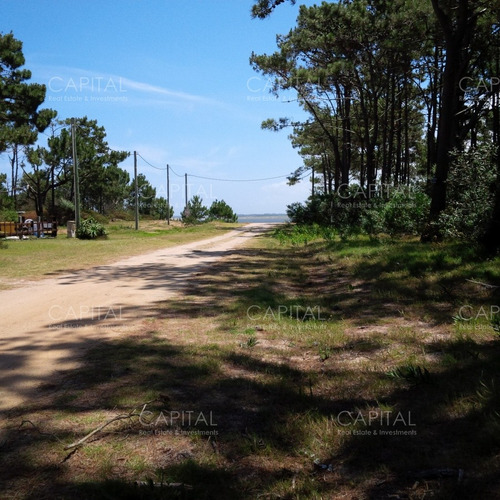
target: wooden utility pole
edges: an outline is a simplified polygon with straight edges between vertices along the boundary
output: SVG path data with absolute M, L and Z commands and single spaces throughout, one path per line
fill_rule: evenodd
M 170 195 L 169 176 L 169 166 L 167 163 L 167 224 L 170 225 Z
M 139 201 L 138 186 L 137 165 L 137 153 L 138 152 L 134 151 L 134 166 L 135 188 L 135 230 L 139 230 Z
M 73 159 L 74 185 L 75 211 L 75 226 L 77 230 L 80 225 L 80 207 L 79 184 L 79 180 L 77 160 L 76 141 L 76 129 L 75 120 L 73 117 L 71 120 L 72 153 Z
M 188 204 L 188 175 L 186 172 L 185 177 L 185 208 L 187 208 Z

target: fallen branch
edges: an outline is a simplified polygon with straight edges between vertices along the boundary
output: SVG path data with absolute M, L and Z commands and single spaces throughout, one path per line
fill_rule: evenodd
M 467 279 L 466 281 L 483 286 L 487 288 L 493 289 L 497 289 L 500 288 L 500 286 L 494 285 L 489 284 L 474 280 L 470 279 Z
M 118 421 L 131 418 L 135 416 L 140 416 L 140 414 L 134 413 L 128 413 L 130 414 L 117 416 L 101 425 L 85 436 L 79 440 L 71 444 L 64 447 L 64 450 L 68 450 L 77 447 L 81 445 L 91 437 L 101 431 L 106 427 L 112 423 Z
M 143 487 L 166 488 L 172 488 L 176 489 L 177 488 L 189 490 L 193 490 L 193 486 L 188 484 L 182 483 L 161 483 L 150 481 L 135 481 L 135 486 L 139 487 Z
M 75 448 L 81 445 L 91 437 L 97 433 L 101 431 L 113 422 L 127 419 L 131 419 L 133 417 L 140 417 L 140 416 L 147 406 L 148 405 L 159 400 L 156 398 L 147 402 L 143 404 L 142 413 L 136 413 L 136 407 L 129 413 L 130 414 L 117 416 L 101 425 L 85 436 L 79 440 L 71 444 L 64 447 L 64 450 L 67 450 Z
M 18 425 L 18 430 L 20 430 L 23 425 L 26 424 L 31 424 L 31 425 L 40 435 L 44 436 L 48 436 L 52 437 L 60 442 L 62 442 L 55 434 L 49 433 L 45 433 L 41 431 L 40 430 L 31 420 L 23 420 L 19 426 Z

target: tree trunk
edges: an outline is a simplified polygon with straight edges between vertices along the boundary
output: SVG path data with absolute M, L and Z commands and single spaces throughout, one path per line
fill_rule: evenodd
M 446 184 L 450 163 L 450 153 L 461 146 L 458 133 L 462 119 L 459 112 L 464 93 L 461 89 L 460 81 L 466 74 L 470 62 L 471 54 L 470 43 L 475 30 L 477 16 L 469 6 L 469 0 L 458 0 L 458 6 L 448 14 L 441 8 L 439 0 L 431 0 L 435 12 L 444 34 L 446 55 L 441 94 L 436 156 L 436 171 L 432 187 L 430 215 L 430 224 L 422 237 L 422 241 L 428 241 L 439 235 L 436 227 L 432 223 L 437 221 L 440 214 L 446 207 Z
M 483 238 L 482 243 L 490 254 L 496 253 L 500 248 L 500 92 L 492 94 L 492 100 L 493 122 L 492 126 L 493 136 L 493 144 L 497 145 L 496 155 L 497 175 L 497 179 L 495 187 L 495 202 L 492 216 L 490 220 L 485 234 Z M 500 74 L 500 49 L 497 48 L 497 52 L 496 56 L 495 65 L 496 74 Z
M 446 53 L 446 65 L 443 77 L 443 86 L 441 98 L 441 107 L 438 125 L 438 132 L 436 158 L 436 169 L 432 192 L 431 209 L 431 220 L 436 220 L 441 212 L 446 208 L 446 182 L 448 174 L 450 162 L 450 154 L 454 148 L 458 147 L 457 140 L 458 119 L 457 114 L 459 107 L 459 75 L 458 71 L 460 66 L 460 47 L 457 47 L 454 43 L 450 43 Z

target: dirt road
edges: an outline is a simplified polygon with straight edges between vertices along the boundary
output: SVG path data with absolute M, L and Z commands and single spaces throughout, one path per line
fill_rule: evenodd
M 0 413 L 21 404 L 34 395 L 39 384 L 50 382 L 51 374 L 56 371 L 76 368 L 81 361 L 81 354 L 96 340 L 112 338 L 123 334 L 150 314 L 159 302 L 173 296 L 191 274 L 209 268 L 210 263 L 229 255 L 232 250 L 244 245 L 251 238 L 261 234 L 270 228 L 271 224 L 250 224 L 215 238 L 163 249 L 126 259 L 115 263 L 36 282 L 11 290 L 0 291 Z

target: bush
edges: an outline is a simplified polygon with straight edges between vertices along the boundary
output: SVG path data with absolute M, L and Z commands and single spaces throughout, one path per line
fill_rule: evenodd
M 76 237 L 80 239 L 94 239 L 107 236 L 107 232 L 103 225 L 95 220 L 95 219 L 91 217 L 82 221 L 76 231 Z
M 387 233 L 393 236 L 399 234 L 417 235 L 422 233 L 426 224 L 430 206 L 430 199 L 422 190 L 406 187 L 402 187 L 391 192 L 388 201 L 381 205 L 380 210 L 382 227 L 382 231 Z
M 98 223 L 102 225 L 108 224 L 109 223 L 109 219 L 106 215 L 93 211 L 84 211 L 86 212 L 82 212 L 82 218 L 87 219 L 91 219 Z
M 231 207 L 223 200 L 219 201 L 215 200 L 210 207 L 208 213 L 209 220 L 218 220 L 226 222 L 237 222 L 238 218 Z
M 358 187 L 354 186 L 342 193 L 336 192 L 330 195 L 317 195 L 307 200 L 305 204 L 297 203 L 293 203 L 287 207 L 287 214 L 291 221 L 300 224 L 317 224 L 321 226 L 328 226 L 334 228 L 343 239 L 350 235 L 357 234 L 361 231 L 362 223 L 362 215 L 366 211 L 369 204 L 363 192 Z
M 55 213 L 51 214 L 58 220 L 61 221 L 74 220 L 74 215 L 75 209 L 74 204 L 70 201 L 61 197 L 57 202 L 55 209 Z
M 155 219 L 164 220 L 173 217 L 174 212 L 174 208 L 170 206 L 164 197 L 154 198 L 151 211 L 153 213 L 151 214 Z
M 364 232 L 371 236 L 382 233 L 387 233 L 391 235 L 402 234 L 420 234 L 426 222 L 431 200 L 421 189 L 405 187 L 389 189 L 387 186 L 368 198 L 367 193 L 360 187 L 355 184 L 342 192 L 336 192 L 330 195 L 319 195 L 309 199 L 305 204 L 295 203 L 287 207 L 287 214 L 292 222 L 299 224 L 317 224 L 334 228 L 342 238 Z
M 134 221 L 135 219 L 135 213 L 131 211 L 126 210 L 124 209 L 116 208 L 109 213 L 109 217 L 110 221 L 120 220 L 129 221 Z
M 0 211 L 0 221 L 3 222 L 17 222 L 18 220 L 18 215 L 16 211 L 14 210 L 10 210 L 6 209 Z
M 203 204 L 202 198 L 196 195 L 190 200 L 181 215 L 182 217 L 182 221 L 186 224 L 197 224 L 205 222 L 208 214 L 208 209 Z
M 273 237 L 279 240 L 281 244 L 290 243 L 293 245 L 307 244 L 315 240 L 322 239 L 329 241 L 334 241 L 336 234 L 335 229 L 314 223 L 312 224 L 300 224 L 296 225 L 288 224 L 275 230 L 273 233 Z
M 493 213 L 495 192 L 496 173 L 495 160 L 495 145 L 483 145 L 477 148 L 455 155 L 449 172 L 447 184 L 447 207 L 439 217 L 439 225 L 443 230 L 445 236 L 471 241 L 478 241 L 483 237 Z

